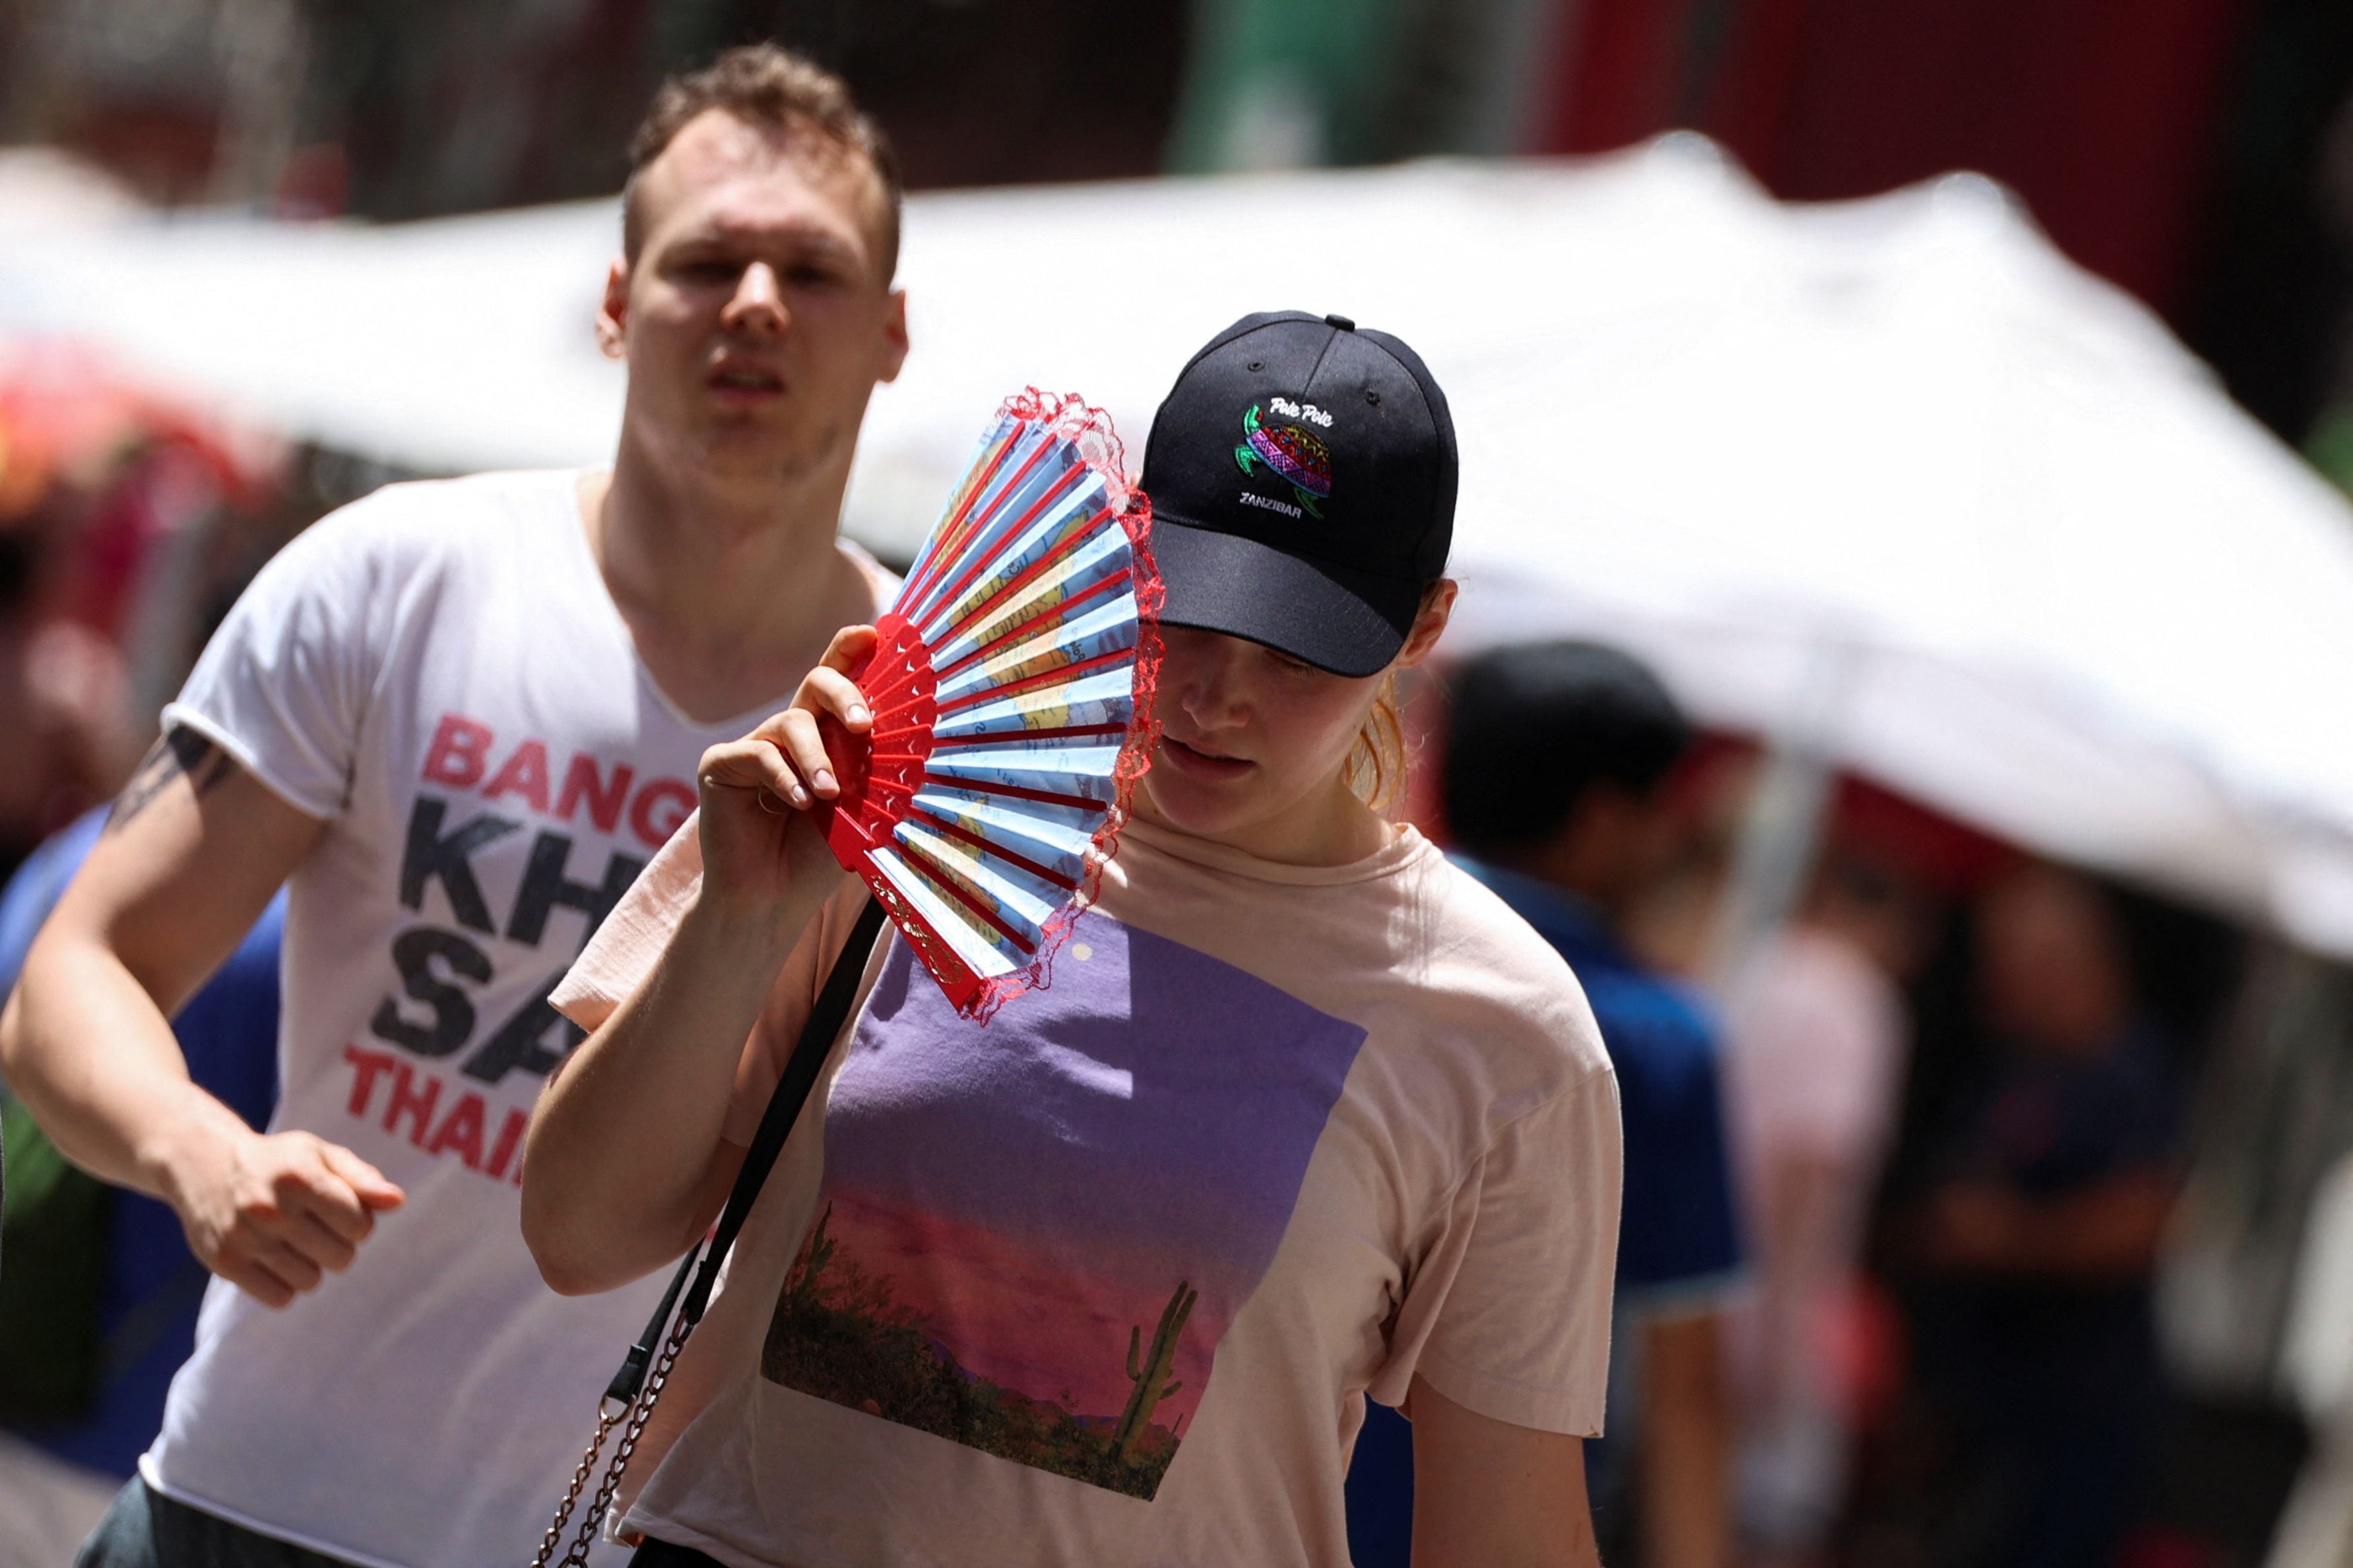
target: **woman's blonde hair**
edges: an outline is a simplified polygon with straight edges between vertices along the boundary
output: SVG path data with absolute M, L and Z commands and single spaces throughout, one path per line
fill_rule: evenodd
M 1394 666 L 1384 673 L 1362 727 L 1343 765 L 1343 778 L 1347 787 L 1376 812 L 1386 812 L 1398 801 L 1408 778 L 1409 761 L 1398 670 Z M 1419 611 L 1424 612 L 1452 580 L 1442 577 L 1426 586 Z
M 1396 669 L 1385 673 L 1366 719 L 1342 769 L 1347 787 L 1375 811 L 1386 811 L 1397 799 L 1406 779 L 1408 758 Z

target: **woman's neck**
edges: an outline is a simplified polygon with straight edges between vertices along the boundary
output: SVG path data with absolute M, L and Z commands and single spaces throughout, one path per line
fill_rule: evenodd
M 1161 811 L 1152 798 L 1148 777 L 1136 788 L 1131 807 L 1135 816 L 1154 826 L 1227 847 L 1276 864 L 1319 868 L 1348 865 L 1377 853 L 1393 842 L 1400 829 L 1371 808 L 1336 775 L 1326 789 L 1263 818 L 1207 830 L 1173 819 Z

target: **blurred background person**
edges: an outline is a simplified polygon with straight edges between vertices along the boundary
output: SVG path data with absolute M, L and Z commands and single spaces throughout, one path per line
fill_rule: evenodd
M 1692 992 L 1636 959 L 1620 928 L 1676 857 L 1685 816 L 1669 784 L 1692 739 L 1684 715 L 1655 675 L 1630 656 L 1595 643 L 1567 641 L 1499 649 L 1472 660 L 1456 674 L 1442 773 L 1445 820 L 1469 867 L 1559 951 L 1586 989 L 1620 1079 L 1625 1166 L 1609 1430 L 1592 1450 L 1594 1511 L 1605 1550 L 1653 1568 L 1704 1568 L 1726 1561 L 1729 1414 L 1722 1348 L 1723 1314 L 1740 1277 L 1742 1258 L 1726 1155 L 1715 1023 Z
M 250 537 L 278 500 L 284 448 L 144 391 L 108 358 L 69 343 L 18 342 L 0 331 L 0 730 L 10 741 L 0 752 L 0 870 L 11 868 L 46 837 L 121 788 L 144 746 L 152 722 L 140 705 L 159 700 L 191 658 L 196 621 L 219 574 L 217 550 Z
M 0 862 L 14 868 L 0 896 L 0 999 L 12 989 L 34 935 L 97 839 L 114 795 L 143 742 L 141 696 L 177 686 L 223 608 L 271 546 L 319 508 L 316 468 L 283 447 L 147 392 L 106 359 L 69 344 L 0 342 Z M 206 1275 L 167 1206 L 105 1184 L 68 1164 L 0 1081 L 0 1116 L 14 1178 L 0 1206 L 5 1260 L 0 1270 L 0 1565 L 43 1568 L 69 1561 L 160 1427 L 165 1389 L 191 1347 Z M 274 1099 L 280 900 L 174 1023 L 193 1077 L 253 1126 L 265 1121 Z
M 2138 1514 L 2160 1446 L 2164 1383 L 2152 1307 L 2152 1282 L 2181 1165 L 2181 1108 L 2168 1049 L 2137 1001 L 2117 917 L 2095 885 L 2059 868 L 2030 863 L 1990 889 L 1976 912 L 1978 1002 L 1989 1048 L 1972 1082 L 1928 1144 L 1932 1185 L 1902 1228 L 1922 1282 L 1915 1323 L 1922 1383 L 1950 1425 L 1966 1505 L 1949 1560 L 2004 1568 L 2106 1568 Z
M 5 1267 L 0 1268 L 0 1489 L 11 1526 L 0 1534 L 0 1568 L 49 1568 L 69 1561 L 160 1430 L 170 1380 L 192 1350 L 207 1271 L 189 1248 L 175 1213 L 160 1200 L 105 1184 L 69 1165 L 0 1085 L 12 1180 Z M 193 1080 L 257 1130 L 266 1123 L 275 1100 L 280 949 L 286 901 L 282 890 L 230 957 L 172 1021 Z M 36 931 L 96 842 L 107 814 L 99 807 L 48 840 L 23 864 L 0 895 L 0 998 L 12 989 Z
M 0 869 L 12 868 L 75 812 L 110 795 L 135 760 L 135 731 L 129 721 L 124 663 L 117 646 L 85 623 L 58 613 L 53 590 L 60 530 L 36 515 L 0 528 L 0 731 L 10 738 L 0 761 Z
M 1726 1091 L 1754 1284 L 1730 1320 L 1738 1429 L 1735 1463 L 1737 1527 L 1752 1562 L 1795 1565 L 1826 1563 L 1844 1499 L 1851 1421 L 1836 1349 L 1844 1310 L 1855 1290 L 1871 1194 L 1896 1121 L 1911 1024 L 1902 987 L 1923 958 L 1924 914 L 1894 872 L 1848 856 L 1831 855 L 1794 915 L 1747 963 L 1733 987 L 1725 1021 Z

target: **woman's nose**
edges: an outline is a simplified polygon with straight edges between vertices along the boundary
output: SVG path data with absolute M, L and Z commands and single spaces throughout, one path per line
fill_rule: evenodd
M 1181 658 L 1175 660 L 1174 683 L 1181 707 L 1188 718 L 1204 728 L 1227 726 L 1239 721 L 1247 707 L 1234 679 L 1234 662 L 1228 649 L 1217 647 L 1187 648 Z

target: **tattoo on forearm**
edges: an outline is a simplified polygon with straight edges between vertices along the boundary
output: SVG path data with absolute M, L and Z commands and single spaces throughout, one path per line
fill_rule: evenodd
M 217 785 L 230 773 L 232 760 L 208 739 L 186 727 L 174 727 L 152 747 L 112 807 L 103 831 L 109 834 L 127 825 L 165 791 L 175 779 L 185 775 L 199 799 Z

